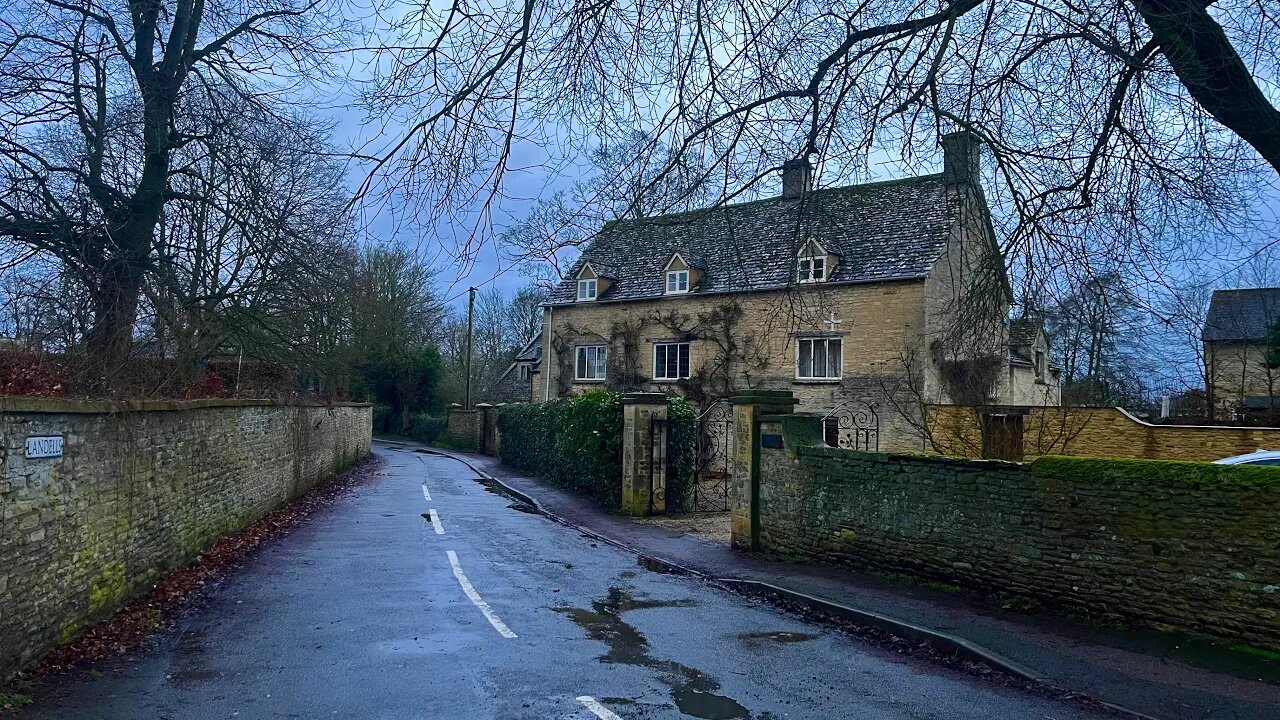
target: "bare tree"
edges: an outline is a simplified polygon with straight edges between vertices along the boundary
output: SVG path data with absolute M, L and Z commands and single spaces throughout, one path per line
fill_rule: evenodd
M 281 325 L 281 320 L 313 301 L 310 290 L 318 285 L 349 286 L 347 257 L 353 244 L 341 165 L 313 151 L 326 145 L 324 133 L 300 118 L 268 117 L 249 104 L 213 129 L 199 156 L 176 155 L 184 170 L 170 184 L 178 198 L 170 201 L 162 218 L 155 259 L 144 286 L 146 300 L 154 313 L 159 339 L 171 340 L 180 371 L 191 373 L 216 350 L 232 350 L 280 360 L 307 352 L 297 333 Z
M 1262 87 L 1280 68 L 1280 19 L 1265 0 L 1243 0 L 1228 7 L 1199 0 L 1122 0 L 1106 5 L 1034 0 L 873 0 L 853 4 L 794 0 L 765 4 L 678 1 L 621 6 L 588 2 L 519 0 L 472 13 L 459 6 L 413 5 L 381 48 L 378 81 L 365 100 L 379 117 L 400 117 L 407 129 L 377 156 L 366 190 L 411 199 L 429 222 L 474 212 L 477 224 L 459 251 L 472 254 L 492 219 L 491 205 L 510 193 L 514 146 L 532 147 L 544 168 L 571 170 L 601 144 L 614 147 L 640 136 L 627 165 L 652 188 L 692 166 L 722 201 L 755 193 L 789 157 L 812 156 L 820 162 L 822 183 L 834 185 L 867 177 L 881 158 L 911 171 L 933 161 L 939 132 L 959 127 L 980 135 L 990 152 L 988 196 L 1019 280 L 1035 294 L 1058 273 L 1101 253 L 1128 270 L 1168 248 L 1197 242 L 1196 225 L 1238 226 L 1252 222 L 1259 195 L 1275 187 L 1280 164 L 1280 114 Z M 582 234 L 568 219 L 594 217 L 564 195 L 537 209 L 534 226 L 563 228 L 521 238 L 524 247 Z
M 195 155 L 221 113 L 266 96 L 286 97 L 292 84 L 316 72 L 337 28 L 319 0 L 176 1 L 150 0 L 15 0 L 0 18 L 0 235 L 57 258 L 87 288 L 94 317 L 85 340 L 89 356 L 108 374 L 128 355 L 146 275 L 157 261 L 157 231 L 166 207 L 176 199 L 197 200 L 175 188 L 174 178 L 191 170 L 174 162 L 180 151 Z

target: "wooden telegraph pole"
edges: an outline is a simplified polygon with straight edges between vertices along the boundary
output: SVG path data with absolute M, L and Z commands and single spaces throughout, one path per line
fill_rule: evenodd
M 472 356 L 474 307 L 476 292 L 476 288 L 472 287 L 469 290 L 468 318 L 465 363 L 465 380 L 464 409 L 470 411 L 472 407 L 471 387 L 472 383 Z

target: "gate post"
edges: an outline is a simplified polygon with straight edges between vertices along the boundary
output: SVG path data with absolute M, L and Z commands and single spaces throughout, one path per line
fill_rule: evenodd
M 623 430 L 621 508 L 624 513 L 634 516 L 645 516 L 650 510 L 651 483 L 665 487 L 666 462 L 654 462 L 655 453 L 665 458 L 666 433 L 651 433 L 652 420 L 667 420 L 667 399 L 663 393 L 626 393 L 622 398 L 623 414 Z M 665 494 L 653 497 L 653 509 L 658 512 L 665 511 Z M 661 447 L 654 447 L 661 442 Z
M 791 391 L 767 391 L 759 390 L 741 393 L 728 399 L 734 408 L 733 429 L 734 434 L 731 513 L 731 543 L 735 549 L 754 550 L 759 548 L 759 509 L 761 416 L 792 413 L 798 400 Z
M 493 404 L 482 402 L 475 404 L 474 408 L 479 414 L 479 426 L 477 434 L 478 442 L 477 450 L 483 454 L 496 455 L 495 429 L 496 417 Z

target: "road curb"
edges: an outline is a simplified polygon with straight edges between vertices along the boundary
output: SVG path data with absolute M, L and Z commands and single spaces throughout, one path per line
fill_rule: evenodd
M 548 510 L 535 498 L 517 489 L 478 467 L 467 458 L 434 448 L 420 447 L 415 450 L 452 459 L 465 465 L 482 478 L 501 487 L 505 493 L 533 507 L 540 515 L 592 538 L 623 550 L 670 573 L 698 578 L 719 586 L 738 595 L 750 597 L 770 596 L 826 613 L 857 624 L 877 629 L 918 644 L 927 644 L 938 650 L 970 661 L 982 663 L 1009 675 L 1048 689 L 1067 693 L 1070 697 L 1081 699 L 1137 720 L 1165 720 L 1117 704 L 1097 699 L 1087 694 L 1063 689 L 1048 677 L 969 640 L 874 612 L 862 610 L 761 581 L 736 578 L 716 577 L 663 558 L 655 556 L 564 518 Z

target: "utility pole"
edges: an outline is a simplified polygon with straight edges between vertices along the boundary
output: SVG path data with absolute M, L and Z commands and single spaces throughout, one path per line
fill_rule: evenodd
M 472 410 L 471 388 L 472 382 L 472 361 L 473 327 L 474 306 L 476 293 L 476 287 L 470 287 L 469 292 L 468 317 L 465 362 L 465 391 L 464 410 Z

